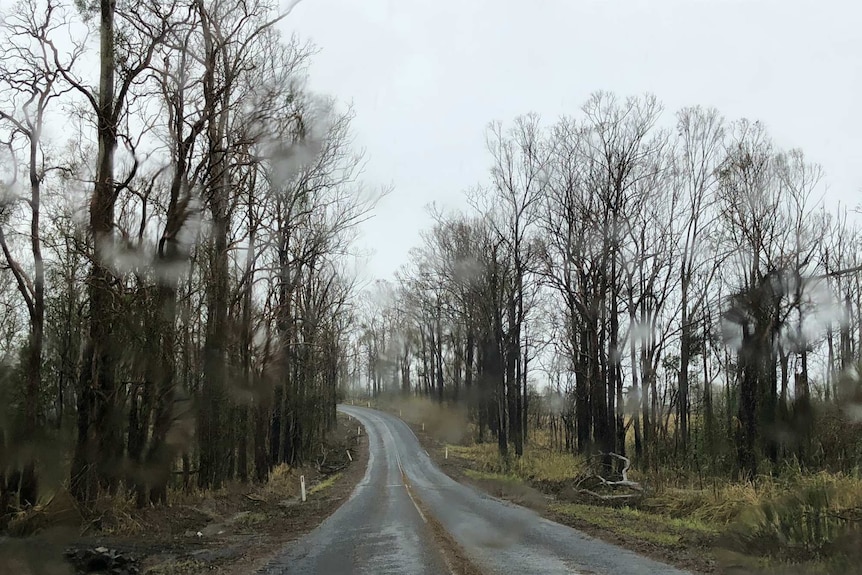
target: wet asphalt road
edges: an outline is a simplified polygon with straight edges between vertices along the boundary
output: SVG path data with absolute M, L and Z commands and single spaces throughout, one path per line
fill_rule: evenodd
M 268 574 L 444 574 L 450 572 L 429 527 L 411 498 L 417 498 L 463 548 L 475 565 L 490 574 L 686 575 L 687 573 L 593 538 L 575 530 L 548 520 L 530 510 L 496 499 L 451 479 L 435 466 L 407 425 L 396 417 L 376 410 L 340 405 L 340 410 L 358 419 L 365 425 L 369 438 L 369 462 L 365 477 L 357 486 L 350 499 L 316 529 L 290 545 L 261 572 Z
M 292 543 L 260 573 L 269 574 L 311 575 L 398 574 L 436 575 L 450 573 L 436 545 L 431 529 L 412 500 L 402 476 L 399 451 L 394 448 L 388 425 L 378 418 L 366 415 L 379 413 L 366 409 L 359 413 L 344 407 L 343 411 L 357 417 L 364 425 L 369 441 L 369 459 L 365 475 L 347 501 L 318 527 L 302 538 Z

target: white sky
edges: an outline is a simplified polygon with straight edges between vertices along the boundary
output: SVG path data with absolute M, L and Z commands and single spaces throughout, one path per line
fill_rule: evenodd
M 747 118 L 763 120 L 779 147 L 802 147 L 809 159 L 823 165 L 827 175 L 829 203 L 859 204 L 862 197 L 862 4 L 856 0 L 521 0 L 302 0 L 282 27 L 316 43 L 321 50 L 311 65 L 309 88 L 354 105 L 356 144 L 366 149 L 368 161 L 365 179 L 370 185 L 394 184 L 396 190 L 380 203 L 376 217 L 364 226 L 363 243 L 375 253 L 366 272 L 371 277 L 390 277 L 407 259 L 408 250 L 419 243 L 419 231 L 431 225 L 424 207 L 433 200 L 445 206 L 466 206 L 462 191 L 486 179 L 489 160 L 484 145 L 484 128 L 490 120 L 511 121 L 516 115 L 534 111 L 550 122 L 562 114 L 577 114 L 589 94 L 601 88 L 625 96 L 653 92 L 665 105 L 667 121 L 677 109 L 687 105 L 716 106 L 728 119 Z

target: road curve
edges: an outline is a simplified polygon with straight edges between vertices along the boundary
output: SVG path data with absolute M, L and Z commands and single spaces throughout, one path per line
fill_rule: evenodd
M 543 518 L 531 510 L 500 500 L 452 480 L 433 463 L 408 426 L 398 418 L 376 410 L 340 405 L 340 410 L 356 418 L 365 425 L 369 436 L 369 462 L 365 477 L 345 504 L 314 531 L 291 545 L 266 568 L 263 573 L 319 574 L 357 573 L 442 574 L 450 571 L 436 547 L 432 533 L 411 498 L 416 497 L 461 546 L 474 564 L 489 574 L 535 573 L 564 574 L 689 575 L 682 571 L 588 536 L 573 529 Z M 402 477 L 407 477 L 408 490 Z
M 262 574 L 318 575 L 387 574 L 399 574 L 436 575 L 450 573 L 445 561 L 436 546 L 432 530 L 414 502 L 404 481 L 399 460 L 400 452 L 393 448 L 388 425 L 375 417 L 367 417 L 364 411 L 357 418 L 364 424 L 369 442 L 369 457 L 366 472 L 347 501 L 318 527 L 298 540 L 290 544 L 261 570 Z

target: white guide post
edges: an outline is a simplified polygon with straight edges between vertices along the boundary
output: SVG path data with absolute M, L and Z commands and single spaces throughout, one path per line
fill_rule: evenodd
M 300 478 L 301 490 L 301 498 L 302 502 L 306 502 L 306 487 L 304 475 L 303 474 Z

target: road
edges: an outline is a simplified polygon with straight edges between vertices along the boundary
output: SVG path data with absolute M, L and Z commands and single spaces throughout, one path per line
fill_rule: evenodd
M 565 574 L 688 575 L 682 571 L 588 536 L 573 529 L 548 520 L 525 508 L 499 500 L 451 479 L 436 466 L 422 448 L 412 431 L 403 421 L 387 413 L 358 407 L 338 406 L 341 411 L 354 417 L 364 425 L 369 437 L 369 459 L 367 471 L 348 501 L 316 529 L 290 545 L 261 572 L 267 574 L 445 574 L 451 571 L 416 500 L 445 528 L 476 566 L 488 574 L 534 573 Z

